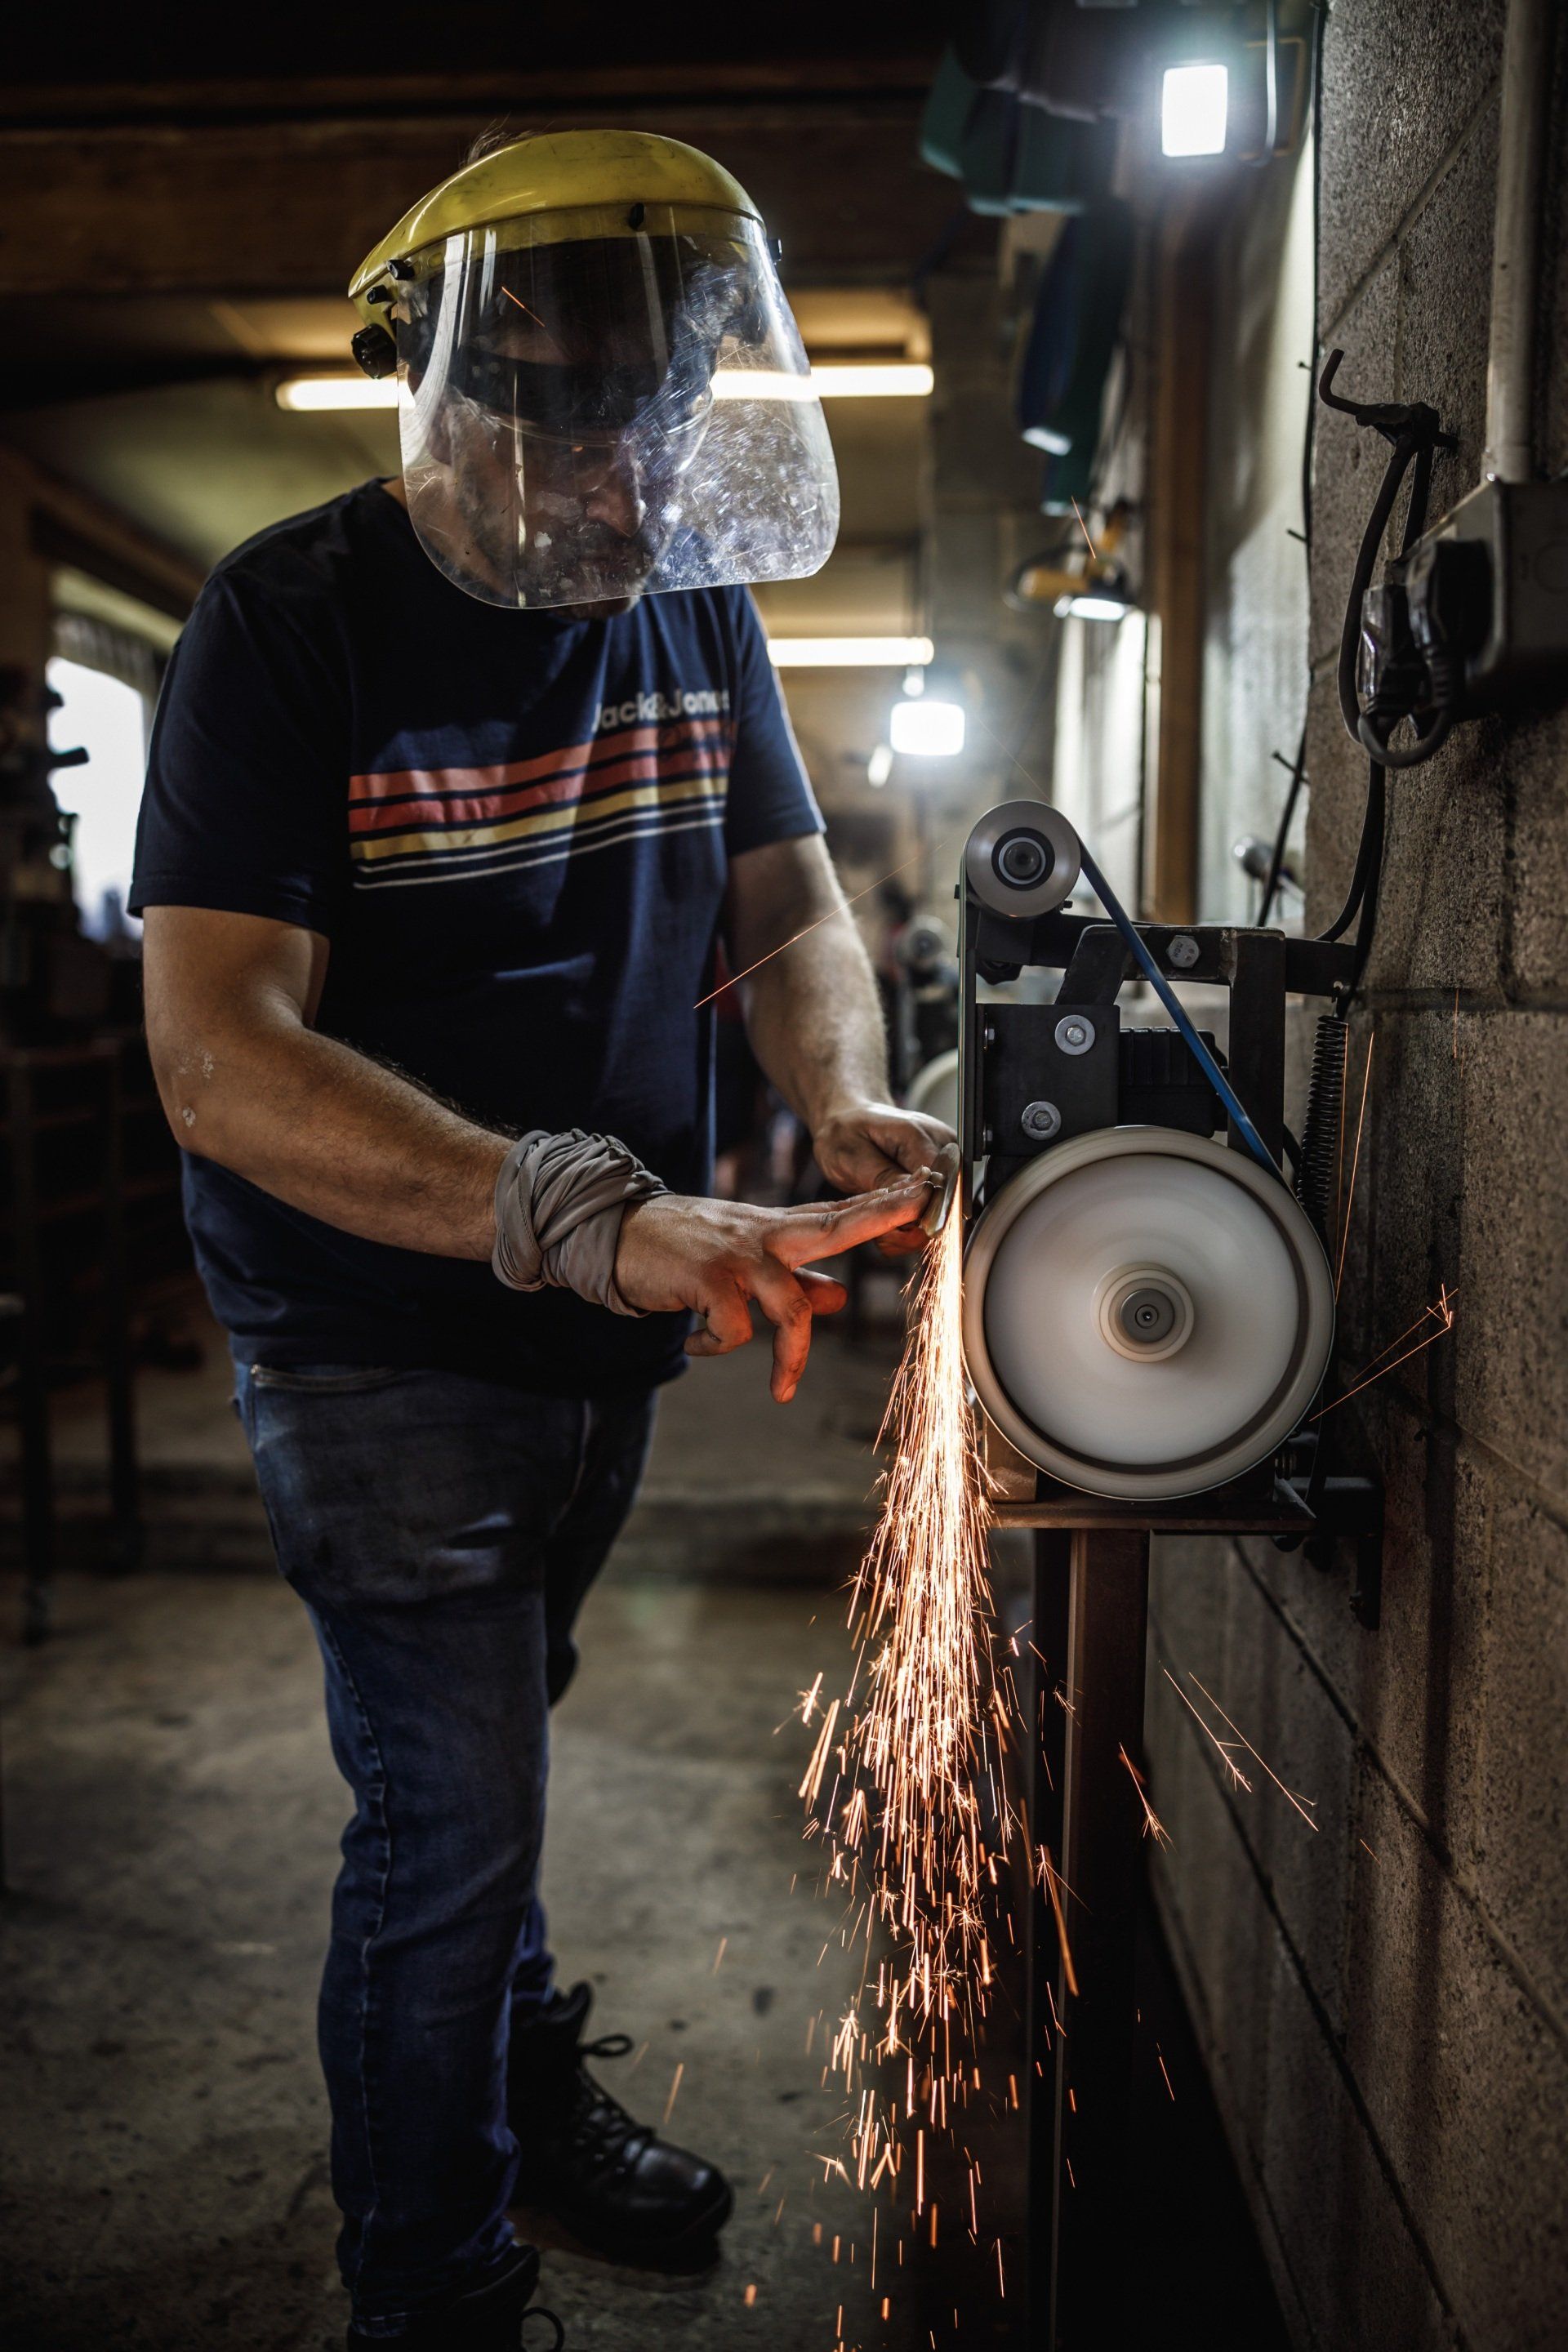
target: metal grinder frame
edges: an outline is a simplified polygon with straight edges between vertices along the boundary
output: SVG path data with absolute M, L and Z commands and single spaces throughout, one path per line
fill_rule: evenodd
M 1324 1475 L 1311 1435 L 1298 1432 L 1275 1456 L 1226 1485 L 1166 1503 L 1129 1503 L 1090 1496 L 1048 1477 L 984 1422 L 994 1525 L 1032 1531 L 1034 1600 L 1027 1800 L 1030 1851 L 1048 1853 L 1069 1921 L 1070 1965 L 1038 1872 L 1032 1872 L 1026 1942 L 1029 2222 L 1028 2343 L 1045 2352 L 1101 2352 L 1107 2322 L 1106 2286 L 1125 2259 L 1129 2191 L 1136 2195 L 1131 2139 L 1135 1935 L 1143 1880 L 1142 1802 L 1122 1756 L 1142 1765 L 1150 1535 L 1156 1533 L 1264 1534 L 1325 1564 L 1340 1537 L 1354 1542 L 1353 1609 L 1365 1625 L 1377 1624 L 1383 1498 L 1372 1479 Z M 966 1228 L 1016 1171 L 1072 1136 L 1116 1125 L 1163 1126 L 1210 1136 L 1223 1116 L 1212 1085 L 1177 1030 L 1122 1032 L 1116 1000 L 1141 967 L 1115 922 L 1065 909 L 1079 874 L 1077 836 L 1058 812 L 1040 802 L 1020 825 L 1018 803 L 980 820 L 960 874 L 960 1200 Z M 1226 987 L 1230 1009 L 1227 1081 L 1276 1166 L 1284 1144 L 1285 1011 L 1288 995 L 1332 999 L 1354 988 L 1355 948 L 1244 926 L 1138 922 L 1133 929 L 1164 975 Z M 980 1003 L 976 985 L 1016 980 L 1026 967 L 1062 973 L 1055 1001 L 1042 1004 Z M 1006 859 L 1010 840 L 1038 828 L 1048 863 L 1018 850 L 1008 892 L 977 890 L 973 846 L 988 860 Z M 1245 1149 L 1237 1118 L 1224 1115 L 1230 1149 Z M 1016 898 L 1017 913 L 1001 913 L 996 898 Z

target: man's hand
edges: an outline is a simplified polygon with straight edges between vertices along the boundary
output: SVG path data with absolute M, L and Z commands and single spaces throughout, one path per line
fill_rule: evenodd
M 753 1336 L 749 1302 L 754 1298 L 774 1328 L 772 1393 L 780 1403 L 791 1400 L 806 1364 L 813 1315 L 837 1312 L 847 1295 L 837 1280 L 805 1270 L 808 1261 L 831 1256 L 909 1224 L 929 1196 L 929 1188 L 915 1178 L 901 1177 L 885 1188 L 835 1205 L 774 1209 L 666 1193 L 632 1205 L 623 1215 L 615 1271 L 616 1285 L 629 1304 L 647 1312 L 694 1309 L 703 1323 L 685 1342 L 690 1356 L 721 1355 L 747 1343 Z
M 897 1181 L 901 1174 L 932 1167 L 942 1148 L 956 1141 L 952 1130 L 937 1119 L 908 1112 L 884 1102 L 868 1102 L 832 1110 L 817 1128 L 813 1137 L 815 1154 L 826 1178 L 840 1191 L 858 1193 Z M 923 1247 L 925 1236 L 911 1223 L 881 1237 L 878 1244 L 886 1255 L 910 1254 Z

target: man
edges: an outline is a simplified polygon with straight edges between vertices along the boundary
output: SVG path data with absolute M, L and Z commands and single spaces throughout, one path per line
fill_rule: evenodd
M 738 581 L 814 571 L 833 542 L 837 486 L 804 354 L 744 191 L 695 150 L 645 135 L 576 131 L 484 153 L 418 205 L 357 274 L 362 365 L 399 375 L 404 472 L 266 531 L 216 568 L 176 652 L 154 732 L 133 905 L 145 914 L 146 1014 L 161 1092 L 185 1160 L 187 1214 L 209 1295 L 234 1343 L 238 1399 L 283 1572 L 306 1601 L 323 1655 L 333 1753 L 353 1793 L 319 2014 L 353 2343 L 517 2347 L 539 2265 L 505 2221 L 511 2201 L 549 2205 L 603 2252 L 645 2261 L 696 2260 L 731 2208 L 719 2173 L 634 2122 L 584 2070 L 587 1987 L 557 1993 L 535 1884 L 542 1829 L 547 1710 L 574 1671 L 573 1619 L 635 1496 L 656 1390 L 682 1362 L 744 1344 L 753 1299 L 773 1327 L 773 1395 L 787 1402 L 805 1366 L 812 1321 L 845 1293 L 806 1262 L 911 1231 L 944 1130 L 889 1107 L 875 985 L 833 877 L 753 609 Z M 713 966 L 718 937 L 747 982 L 749 1034 L 763 1067 L 805 1120 L 842 1206 L 775 1212 L 702 1198 L 708 1181 Z

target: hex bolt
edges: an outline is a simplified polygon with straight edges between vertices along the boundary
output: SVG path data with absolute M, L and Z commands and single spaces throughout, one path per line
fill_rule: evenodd
M 1171 938 L 1166 950 L 1167 961 L 1177 970 L 1189 970 L 1198 962 L 1201 953 L 1199 942 L 1190 933 L 1177 933 Z
M 1060 1112 L 1056 1105 L 1047 1101 L 1037 1100 L 1028 1104 L 1024 1109 L 1021 1123 L 1026 1135 L 1035 1141 L 1047 1141 L 1058 1132 L 1062 1123 Z
M 1090 1051 L 1096 1040 L 1096 1031 L 1092 1021 L 1080 1014 L 1065 1015 L 1057 1024 L 1054 1033 L 1056 1045 L 1066 1055 L 1079 1056 Z

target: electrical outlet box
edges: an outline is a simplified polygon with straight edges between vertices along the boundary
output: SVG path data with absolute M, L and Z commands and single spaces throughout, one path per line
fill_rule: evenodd
M 1490 480 L 1477 487 L 1388 571 L 1389 583 L 1405 593 L 1411 635 L 1423 650 L 1440 641 L 1457 659 L 1462 713 L 1491 708 L 1568 676 L 1568 482 L 1507 484 Z

